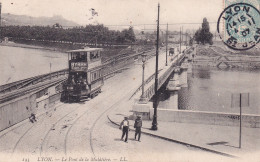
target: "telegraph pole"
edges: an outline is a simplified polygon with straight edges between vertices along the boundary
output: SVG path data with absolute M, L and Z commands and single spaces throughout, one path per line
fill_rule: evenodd
M 188 43 L 188 39 L 187 30 L 186 32 L 186 50 L 187 48 Z
M 181 32 L 181 39 L 184 43 L 184 37 L 183 36 L 184 32 L 183 31 L 183 27 L 182 25 Z M 182 53 L 182 52 L 181 51 L 181 53 Z
M 168 66 L 167 59 L 167 57 L 168 53 L 167 55 L 168 51 L 168 22 L 167 24 L 166 37 L 166 66 Z
M 181 37 L 182 39 L 181 32 L 181 26 L 180 29 L 180 54 L 181 52 L 181 40 L 182 42 Z
M 159 129 L 157 127 L 157 111 L 158 97 L 159 93 L 158 95 L 158 89 L 157 91 L 158 87 L 158 57 L 159 41 L 159 15 L 160 9 L 160 5 L 158 2 L 158 12 L 157 27 L 157 35 L 156 50 L 156 62 L 155 77 L 155 98 L 153 103 L 154 111 L 152 126 L 151 130 L 155 130 Z

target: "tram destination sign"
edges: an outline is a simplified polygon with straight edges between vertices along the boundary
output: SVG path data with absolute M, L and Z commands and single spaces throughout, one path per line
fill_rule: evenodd
M 71 65 L 71 69 L 76 71 L 80 71 L 87 70 L 87 63 L 85 62 L 72 62 Z

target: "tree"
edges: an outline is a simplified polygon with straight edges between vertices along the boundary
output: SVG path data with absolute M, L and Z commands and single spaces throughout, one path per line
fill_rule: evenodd
M 22 39 L 28 39 L 40 41 L 44 40 L 45 41 L 57 41 L 76 42 L 95 43 L 97 39 L 98 44 L 111 43 L 119 43 L 123 44 L 126 43 L 128 44 L 136 41 L 136 40 L 133 28 L 131 27 L 120 32 L 120 31 L 109 30 L 108 28 L 101 24 L 95 25 L 88 25 L 79 27 L 75 27 L 66 29 L 56 22 L 53 26 L 5 26 L 1 27 L 1 31 L 2 37 L 12 37 L 13 40 Z
M 213 44 L 212 37 L 213 39 L 213 35 L 210 31 L 209 23 L 208 22 L 206 18 L 203 19 L 202 28 L 199 28 L 196 32 L 194 37 L 196 42 L 199 43 L 205 44 L 206 43 Z

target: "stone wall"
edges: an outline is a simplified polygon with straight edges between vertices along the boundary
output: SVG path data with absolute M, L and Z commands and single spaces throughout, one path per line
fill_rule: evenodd
M 58 91 L 54 91 L 57 86 L 53 86 L 45 89 L 40 90 L 40 91 L 28 94 L 10 101 L 4 103 L 0 105 L 0 131 L 1 131 L 24 120 L 28 119 L 31 115 L 31 113 L 38 114 L 44 113 L 49 110 L 52 109 L 55 103 L 60 101 L 60 97 L 61 93 Z
M 158 109 L 157 113 L 158 117 L 158 121 L 178 122 L 181 123 L 188 123 L 209 124 L 213 125 L 234 126 L 239 126 L 240 121 L 239 123 L 240 115 L 238 114 L 227 113 L 213 112 L 194 111 L 186 110 L 178 110 L 162 109 Z M 260 115 L 242 114 L 242 126 L 245 127 L 260 128 Z M 150 119 L 152 119 L 153 115 L 153 109 L 154 108 L 150 109 Z

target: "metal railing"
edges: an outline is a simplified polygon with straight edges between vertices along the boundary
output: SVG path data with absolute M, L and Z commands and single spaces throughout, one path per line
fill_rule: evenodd
M 159 76 L 158 81 L 158 89 L 163 85 L 170 76 L 179 63 L 183 61 L 186 56 L 184 55 L 186 54 L 182 54 L 178 56 L 176 55 L 171 59 L 174 60 L 177 56 L 177 59 L 164 73 Z M 155 93 L 155 87 L 154 89 L 155 83 L 151 83 L 152 79 L 149 79 L 149 82 L 146 81 L 144 86 L 147 86 L 148 84 L 152 84 L 147 88 L 144 89 L 146 89 L 144 93 L 145 96 L 149 101 Z M 137 90 L 131 97 L 133 97 L 137 92 L 140 88 L 140 86 Z

